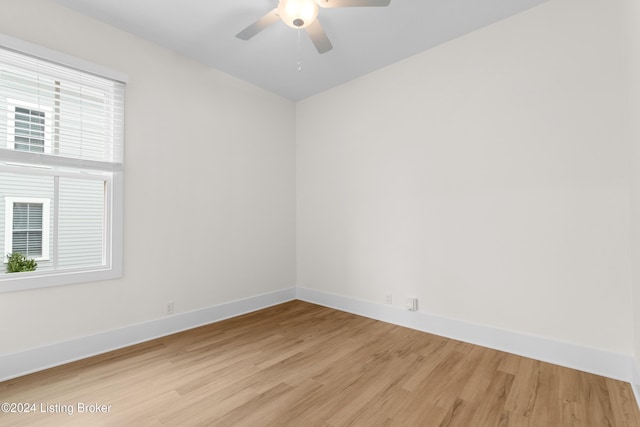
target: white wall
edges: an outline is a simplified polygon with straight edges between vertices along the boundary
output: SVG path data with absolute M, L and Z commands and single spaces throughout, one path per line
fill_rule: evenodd
M 54 49 L 127 73 L 129 77 L 126 105 L 125 200 L 125 275 L 120 280 L 4 294 L 0 294 L 0 353 L 12 353 L 163 317 L 166 302 L 174 300 L 176 313 L 184 312 L 295 286 L 295 108 L 293 103 L 118 30 L 44 0 L 3 0 L 0 16 L 0 32 Z
M 632 172 L 631 179 L 632 233 L 632 261 L 633 283 L 634 320 L 634 338 L 636 362 L 635 372 L 636 376 L 635 381 L 636 392 L 640 392 L 640 119 L 640 4 L 634 0 L 627 0 L 628 12 L 627 30 L 629 69 L 628 75 L 629 113 L 627 117 L 630 131 Z M 636 396 L 640 399 L 640 393 Z
M 384 302 L 384 292 L 393 292 L 394 303 L 402 305 L 407 295 L 419 297 L 422 312 L 625 354 L 633 353 L 633 312 L 631 293 L 629 229 L 630 225 L 628 141 L 625 125 L 626 100 L 624 22 L 624 2 L 604 0 L 553 0 L 538 7 L 301 102 L 297 106 L 297 208 L 298 286 L 370 301 Z

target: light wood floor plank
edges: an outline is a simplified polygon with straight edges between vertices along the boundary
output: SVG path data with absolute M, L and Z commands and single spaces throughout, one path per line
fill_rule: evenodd
M 0 383 L 0 402 L 33 403 L 37 405 L 37 413 L 23 414 L 0 413 L 0 426 L 367 426 L 462 426 L 466 427 L 525 426 L 605 426 L 640 427 L 640 414 L 629 384 L 598 376 L 412 330 L 299 301 L 288 303 L 13 380 Z M 78 402 L 112 405 L 108 414 L 77 413 Z M 46 408 L 56 404 L 75 409 L 73 416 L 63 412 L 39 413 L 42 405 Z

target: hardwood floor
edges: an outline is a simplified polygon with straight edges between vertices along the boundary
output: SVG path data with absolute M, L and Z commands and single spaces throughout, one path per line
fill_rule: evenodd
M 503 426 L 640 426 L 640 414 L 629 384 L 400 327 L 299 301 L 292 302 L 10 381 L 0 383 L 0 402 L 30 403 L 35 413 L 0 413 L 0 426 L 134 426 L 157 425 L 180 426 L 204 425 L 219 426 Z M 104 409 L 107 413 L 88 413 L 90 409 Z

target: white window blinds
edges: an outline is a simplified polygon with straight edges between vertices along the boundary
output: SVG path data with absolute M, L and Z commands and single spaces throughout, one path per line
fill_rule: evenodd
M 70 159 L 88 161 L 83 164 L 100 169 L 119 168 L 123 158 L 123 122 L 124 84 L 119 82 L 90 74 L 6 49 L 0 47 L 0 91 L 3 95 L 0 101 L 0 149 L 20 151 L 42 152 L 51 156 L 44 156 L 41 161 L 57 164 L 69 164 Z M 50 136 L 50 149 L 45 151 L 45 136 Z

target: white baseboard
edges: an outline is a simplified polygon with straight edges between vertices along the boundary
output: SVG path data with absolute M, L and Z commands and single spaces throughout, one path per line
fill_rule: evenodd
M 541 337 L 533 336 L 439 316 L 419 311 L 413 312 L 397 306 L 375 303 L 335 294 L 326 293 L 311 289 L 298 287 L 297 292 L 298 299 L 406 327 L 482 346 L 607 377 L 635 384 L 636 396 L 640 396 L 640 381 L 633 382 L 634 369 L 640 379 L 640 368 L 632 355 L 616 353 Z
M 634 393 L 636 402 L 640 408 L 640 363 L 637 359 L 633 359 L 633 369 L 632 380 L 630 381 L 632 389 Z
M 296 299 L 296 288 L 289 288 L 278 291 L 246 298 L 190 312 L 180 313 L 155 320 L 130 326 L 85 337 L 10 354 L 0 355 L 0 382 L 38 371 L 111 351 L 157 338 L 240 315 Z
M 575 344 L 537 337 L 458 320 L 450 319 L 419 311 L 412 312 L 397 306 L 374 303 L 340 295 L 327 293 L 305 288 L 290 288 L 218 305 L 186 313 L 182 313 L 119 329 L 10 354 L 0 355 L 0 382 L 10 379 L 175 333 L 293 300 L 298 299 L 406 327 L 527 357 L 631 383 L 637 401 L 640 406 L 640 364 L 633 356 L 605 351 Z

